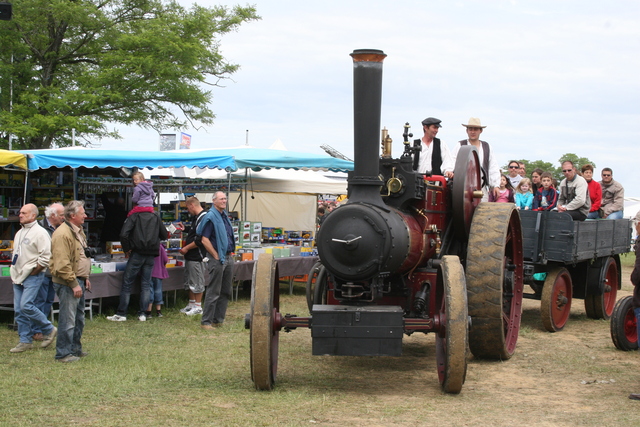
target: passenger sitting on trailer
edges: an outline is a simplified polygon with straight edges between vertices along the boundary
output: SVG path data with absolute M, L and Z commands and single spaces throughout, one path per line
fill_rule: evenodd
M 624 187 L 612 178 L 612 168 L 604 168 L 601 173 L 602 179 L 600 183 L 602 190 L 602 202 L 599 212 L 601 218 L 608 219 L 619 219 L 623 218 L 624 200 Z
M 541 211 L 551 210 L 555 208 L 557 202 L 558 194 L 553 184 L 553 176 L 548 172 L 541 172 L 540 179 L 541 185 L 538 190 L 534 195 L 532 210 Z
M 572 161 L 566 161 L 562 163 L 562 171 L 565 177 L 560 184 L 559 189 L 560 193 L 558 199 L 557 208 L 559 212 L 567 212 L 574 220 L 581 221 L 585 220 L 589 212 L 591 204 L 588 188 L 588 184 L 584 178 L 576 173 L 576 169 Z
M 430 117 L 422 121 L 424 135 L 421 140 L 421 148 L 418 169 L 418 173 L 425 173 L 429 172 L 433 175 L 442 175 L 452 179 L 454 164 L 447 145 L 441 142 L 436 136 L 439 130 L 441 121 L 436 118 Z

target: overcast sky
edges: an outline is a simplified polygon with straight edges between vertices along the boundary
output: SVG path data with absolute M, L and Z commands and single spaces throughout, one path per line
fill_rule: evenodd
M 391 131 L 396 156 L 401 153 L 402 125 L 407 121 L 418 138 L 421 120 L 431 115 L 443 120 L 439 136 L 450 148 L 466 135 L 461 123 L 478 116 L 487 127 L 480 138 L 491 143 L 500 166 L 515 158 L 555 162 L 566 152 L 593 160 L 598 178 L 602 167 L 612 167 L 615 178 L 626 187 L 626 196 L 640 197 L 640 182 L 638 178 L 640 121 L 640 3 L 636 0 L 590 1 L 564 0 L 508 1 L 402 0 L 392 1 L 322 1 L 258 0 L 253 3 L 263 20 L 245 24 L 237 32 L 222 37 L 221 52 L 229 61 L 242 66 L 224 88 L 215 89 L 212 108 L 217 117 L 213 126 L 200 130 L 186 129 L 192 136 L 192 148 L 221 148 L 244 144 L 248 133 L 249 145 L 266 148 L 279 138 L 289 150 L 323 153 L 319 146 L 327 143 L 353 159 L 352 61 L 349 55 L 355 49 L 368 48 L 381 49 L 389 56 L 384 60 L 382 117 L 380 123 Z M 123 141 L 104 140 L 101 147 L 117 149 L 157 149 L 159 136 L 153 131 L 119 127 Z M 199 5 L 237 4 L 233 2 L 200 0 Z M 186 7 L 193 3 L 188 0 L 178 0 Z

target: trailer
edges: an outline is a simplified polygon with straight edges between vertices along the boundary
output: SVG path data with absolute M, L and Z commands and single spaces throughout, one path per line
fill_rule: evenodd
M 574 221 L 569 214 L 555 211 L 526 211 L 520 211 L 523 234 L 524 281 L 532 289 L 534 293 L 524 293 L 524 297 L 541 301 L 541 319 L 546 330 L 553 332 L 563 329 L 569 317 L 571 303 L 574 298 L 584 299 L 587 316 L 594 319 L 610 319 L 615 305 L 617 293 L 621 286 L 621 275 L 620 254 L 629 252 L 631 247 L 631 225 L 628 219 Z

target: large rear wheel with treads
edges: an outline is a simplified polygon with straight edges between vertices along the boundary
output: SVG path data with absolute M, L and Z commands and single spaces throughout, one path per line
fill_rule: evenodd
M 274 386 L 277 372 L 279 333 L 279 278 L 275 261 L 273 255 L 265 253 L 260 255 L 254 267 L 252 282 L 252 287 L 250 321 L 250 359 L 252 379 L 257 390 L 271 390 Z
M 481 203 L 475 210 L 470 231 L 466 263 L 466 277 L 470 316 L 472 320 L 469 335 L 469 345 L 474 356 L 482 358 L 509 359 L 515 351 L 521 322 L 523 290 L 523 268 L 522 229 L 519 215 L 513 204 L 505 203 Z
M 457 256 L 444 256 L 441 263 L 436 288 L 436 305 L 439 309 L 438 313 L 440 326 L 436 336 L 436 355 L 439 381 L 443 390 L 448 393 L 460 393 L 465 380 L 467 368 L 466 354 L 468 335 L 468 321 L 467 300 L 464 271 Z
M 543 325 L 547 331 L 554 332 L 562 330 L 569 318 L 572 298 L 572 283 L 571 276 L 567 269 L 562 267 L 558 267 L 553 270 L 547 275 L 542 292 L 541 305 L 541 316 Z

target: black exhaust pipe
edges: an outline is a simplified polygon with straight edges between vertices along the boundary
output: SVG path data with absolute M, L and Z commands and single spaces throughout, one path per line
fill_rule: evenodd
M 351 55 L 354 63 L 354 171 L 350 173 L 348 181 L 349 191 L 349 202 L 365 202 L 380 206 L 384 205 L 380 193 L 380 188 L 383 184 L 379 178 L 379 150 L 382 85 L 382 62 L 387 55 L 381 50 L 367 49 L 354 50 Z

